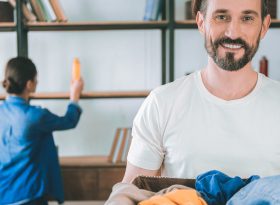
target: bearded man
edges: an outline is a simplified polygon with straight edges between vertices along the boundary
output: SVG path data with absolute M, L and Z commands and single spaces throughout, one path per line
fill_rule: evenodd
M 258 48 L 260 40 L 263 39 L 270 25 L 271 19 L 267 8 L 268 0 L 196 0 L 194 4 L 194 10 L 199 31 L 204 36 L 206 49 L 208 54 L 208 63 L 203 69 L 153 90 L 144 102 L 134 120 L 132 134 L 133 138 L 128 156 L 128 162 L 123 182 L 129 183 L 138 175 L 144 175 L 153 176 L 157 175 L 182 178 L 196 178 L 198 174 L 215 169 L 231 175 L 238 175 L 242 177 L 247 177 L 253 174 L 264 176 L 280 174 L 280 83 L 274 81 L 255 71 L 251 62 Z

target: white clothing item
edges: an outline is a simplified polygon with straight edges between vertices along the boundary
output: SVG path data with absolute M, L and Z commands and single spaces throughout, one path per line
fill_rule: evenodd
M 207 171 L 215 169 L 233 176 L 247 177 L 256 174 L 262 176 L 276 175 L 280 173 L 280 83 L 272 80 L 259 73 L 257 83 L 251 93 L 240 99 L 226 101 L 211 94 L 203 84 L 200 70 L 154 90 L 146 99 L 135 117 L 132 132 L 133 137 L 127 160 L 132 164 L 143 169 L 154 170 L 161 168 L 163 176 L 186 178 L 194 178 Z

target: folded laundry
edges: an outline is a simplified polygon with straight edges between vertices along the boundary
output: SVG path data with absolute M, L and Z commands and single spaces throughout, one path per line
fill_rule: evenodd
M 167 193 L 161 196 L 158 195 L 150 198 L 150 199 L 140 202 L 139 205 L 187 205 L 207 205 L 206 203 L 199 195 L 194 189 L 178 189 L 180 190 L 175 190 Z
M 154 192 L 138 188 L 138 187 L 133 184 L 121 183 L 117 183 L 119 184 L 114 185 L 113 190 L 109 198 L 105 203 L 105 205 L 134 205 L 142 202 L 141 205 L 153 204 L 154 205 L 160 204 L 163 205 L 183 204 L 194 205 L 207 205 L 204 201 L 200 196 L 200 194 L 193 189 L 182 185 L 173 185 L 167 188 L 163 189 L 158 192 Z M 145 202 L 145 200 L 150 200 L 148 199 L 152 199 L 151 201 Z M 187 201 L 189 203 L 179 203 Z
M 230 177 L 219 171 L 213 170 L 198 176 L 196 180 L 161 177 L 157 177 L 141 176 L 136 178 L 133 183 L 136 184 L 119 183 L 114 186 L 111 195 L 104 205 L 134 205 L 139 203 L 139 205 L 159 205 L 157 204 L 166 205 L 180 204 L 197 205 L 225 205 L 229 199 L 243 187 L 254 181 L 259 181 L 259 176 L 254 175 L 246 180 L 244 180 L 239 177 Z M 246 204 L 244 203 L 237 203 L 233 204 L 227 204 L 232 205 Z M 280 195 L 280 185 L 279 187 L 279 197 Z M 196 190 L 192 187 L 195 185 Z M 280 183 L 280 175 L 279 177 L 279 185 Z
M 196 178 L 195 187 L 196 189 L 201 195 L 208 204 L 209 205 L 225 205 L 228 200 L 237 192 L 243 187 L 255 180 L 260 178 L 259 176 L 255 175 L 252 176 L 246 180 L 242 180 L 240 177 L 236 177 L 232 178 L 221 172 L 219 171 L 213 170 L 200 175 Z
M 253 182 L 244 187 L 238 192 L 228 201 L 226 205 L 275 205 L 279 205 L 280 203 L 280 175 L 275 175 L 277 176 L 265 177 Z

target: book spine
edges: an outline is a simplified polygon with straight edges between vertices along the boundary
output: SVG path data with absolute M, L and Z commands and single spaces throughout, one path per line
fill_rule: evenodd
M 62 22 L 66 22 L 67 20 L 67 18 L 61 6 L 59 1 L 57 0 L 49 0 L 50 3 L 53 9 L 58 21 Z
M 35 14 L 33 13 L 32 12 L 30 8 L 28 8 L 28 1 L 24 1 L 24 4 L 22 6 L 23 14 L 25 18 L 28 22 L 35 22 L 37 19 Z
M 42 10 L 41 9 L 40 5 L 38 4 L 37 0 L 30 0 L 30 4 L 37 17 L 38 20 L 44 22 L 46 21 L 46 19 Z
M 41 2 L 46 13 L 47 13 L 49 20 L 50 21 L 54 22 L 55 21 L 57 20 L 56 16 L 50 3 L 49 0 L 41 0 Z
M 146 0 L 146 5 L 145 10 L 144 21 L 154 21 L 159 19 L 159 16 L 161 12 L 162 8 L 162 0 Z
M 36 17 L 27 6 L 27 2 L 25 1 L 23 1 L 22 8 L 23 13 L 24 17 L 27 21 L 32 22 L 36 21 Z M 14 9 L 16 6 L 16 0 L 8 0 L 8 1 L 12 6 Z
M 129 150 L 132 138 L 132 129 L 130 128 L 128 128 L 126 142 L 125 141 L 125 146 L 123 152 L 122 158 L 122 162 L 126 162 L 127 161 L 127 157 Z
M 46 21 L 50 22 L 51 20 L 50 14 L 48 12 L 42 0 L 37 0 L 39 6 L 43 14 Z

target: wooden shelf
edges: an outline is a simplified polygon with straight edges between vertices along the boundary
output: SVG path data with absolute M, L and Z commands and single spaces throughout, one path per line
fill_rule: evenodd
M 81 99 L 85 99 L 104 98 L 140 98 L 147 97 L 150 92 L 151 91 L 109 91 L 105 92 L 83 92 L 81 96 Z M 55 92 L 53 93 L 48 92 L 44 93 L 36 93 L 31 96 L 31 99 L 69 99 L 69 92 Z M 0 95 L 0 100 L 6 99 L 4 94 Z
M 167 21 L 113 21 L 111 22 L 64 22 L 66 23 L 60 22 L 43 22 L 27 23 L 26 26 L 29 31 L 72 31 L 93 30 L 132 30 L 153 29 L 163 29 L 167 28 Z
M 29 31 L 73 31 L 94 30 L 134 30 L 157 29 L 165 29 L 169 26 L 167 21 L 146 21 L 148 22 L 142 21 L 113 21 L 111 22 L 65 22 L 67 23 L 59 22 L 43 22 L 27 23 L 26 26 Z M 180 20 L 175 22 L 175 29 L 196 29 L 197 25 L 195 20 Z M 15 31 L 15 23 L 0 23 L 0 31 Z M 280 28 L 280 20 L 276 19 L 272 19 L 272 22 L 270 28 Z
M 108 161 L 108 157 L 106 156 L 74 156 L 72 157 L 60 157 L 60 165 L 63 167 L 125 167 L 126 165 L 126 163 L 125 162 L 117 163 L 113 163 Z
M 6 32 L 15 31 L 16 29 L 16 24 L 14 23 L 0 23 L 0 31 L 2 32 Z
M 271 28 L 280 28 L 280 20 L 278 19 L 272 19 L 272 21 L 270 27 Z
M 196 21 L 194 20 L 179 20 L 181 21 L 176 21 L 175 24 L 175 28 L 178 29 L 196 29 L 197 27 Z

